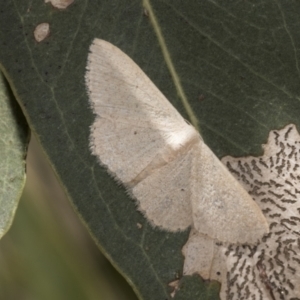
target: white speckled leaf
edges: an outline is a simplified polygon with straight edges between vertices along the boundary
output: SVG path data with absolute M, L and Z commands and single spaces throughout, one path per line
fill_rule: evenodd
M 267 144 L 263 146 L 265 155 L 258 157 L 250 157 L 235 158 L 228 156 L 222 159 L 223 162 L 250 194 L 262 210 L 270 225 L 270 232 L 262 238 L 256 246 L 241 246 L 221 244 L 206 238 L 192 231 L 189 240 L 183 250 L 185 257 L 185 274 L 192 274 L 196 272 L 206 279 L 210 278 L 223 282 L 220 294 L 222 300 L 229 299 L 235 300 L 250 299 L 256 300 L 261 299 L 279 299 L 300 300 L 300 205 L 299 199 L 300 189 L 300 136 L 295 125 L 289 125 L 281 130 L 271 131 Z
M 1 157 L 0 162 L 0 238 L 7 232 L 12 222 L 25 182 L 25 151 L 27 147 L 28 139 L 28 134 L 26 125 L 17 105 L 10 97 L 10 93 L 1 74 L 0 75 L 0 153 Z

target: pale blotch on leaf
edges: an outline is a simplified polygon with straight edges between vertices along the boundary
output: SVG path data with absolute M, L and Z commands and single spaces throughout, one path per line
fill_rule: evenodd
M 39 23 L 41 24 L 37 25 L 34 31 L 34 36 L 36 41 L 39 42 L 43 41 L 45 38 L 49 36 L 50 32 L 50 27 L 49 23 Z
M 65 9 L 75 1 L 73 0 L 45 0 L 45 3 L 49 3 L 49 2 L 51 3 L 53 7 L 60 9 Z
M 188 124 L 139 67 L 122 51 L 106 41 L 95 39 L 90 47 L 85 78 L 90 103 L 96 118 L 91 128 L 90 143 L 91 151 L 118 181 L 122 182 L 138 203 L 138 208 L 152 225 L 168 231 L 186 230 L 190 225 L 198 232 L 219 240 L 235 243 L 256 243 L 268 230 L 268 225 L 260 209 L 248 194 L 206 145 L 194 127 Z
M 171 282 L 167 285 L 172 289 L 172 292 L 170 294 L 171 298 L 174 298 L 177 292 L 180 289 L 179 284 L 180 286 L 180 280 L 178 279 L 176 280 Z
M 264 155 L 260 157 L 245 157 L 241 158 L 225 157 L 222 161 L 253 198 L 262 210 L 270 226 L 270 232 L 261 239 L 256 246 L 240 246 L 218 243 L 194 231 L 190 232 L 190 238 L 182 250 L 185 257 L 184 268 L 184 275 L 190 275 L 198 272 L 204 279 L 215 279 L 222 283 L 220 295 L 222 300 L 229 299 L 235 300 L 246 299 L 267 299 L 272 300 L 276 299 L 295 300 L 300 299 L 300 185 L 300 137 L 295 125 L 289 125 L 281 130 L 275 130 L 270 132 L 267 144 L 263 145 Z

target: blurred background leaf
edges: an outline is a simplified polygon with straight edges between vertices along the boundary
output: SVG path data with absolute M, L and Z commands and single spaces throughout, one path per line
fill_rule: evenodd
M 11 225 L 22 193 L 25 182 L 25 164 L 26 152 L 29 140 L 29 133 L 27 124 L 23 115 L 6 81 L 0 72 L 0 239 L 7 232 Z
M 0 242 L 0 299 L 13 300 L 41 300 L 53 299 L 60 300 L 72 299 L 107 300 L 133 300 L 137 299 L 132 289 L 101 253 L 74 212 L 65 196 L 35 138 L 33 137 L 29 146 L 27 161 L 27 179 L 24 191 L 11 229 Z

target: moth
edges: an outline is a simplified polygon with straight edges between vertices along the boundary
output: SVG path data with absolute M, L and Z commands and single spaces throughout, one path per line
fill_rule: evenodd
M 173 232 L 183 230 L 191 226 L 199 232 L 219 241 L 234 243 L 256 243 L 268 230 L 268 224 L 260 209 L 250 196 L 234 178 L 204 142 L 197 130 L 184 119 L 134 61 L 118 48 L 104 40 L 94 39 L 89 50 L 85 78 L 86 86 L 91 107 L 96 117 L 90 129 L 90 147 L 92 154 L 97 157 L 101 165 L 106 167 L 113 176 L 126 187 L 132 197 L 137 200 L 138 208 L 152 225 Z

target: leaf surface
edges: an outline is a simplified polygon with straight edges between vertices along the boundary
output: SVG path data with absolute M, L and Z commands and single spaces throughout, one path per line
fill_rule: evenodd
M 153 229 L 136 209 L 135 203 L 127 196 L 124 188 L 116 183 L 98 163 L 89 148 L 89 128 L 94 119 L 88 100 L 84 79 L 89 46 L 95 37 L 107 40 L 129 55 L 145 72 L 186 119 L 193 121 L 191 115 L 195 116 L 204 140 L 220 158 L 225 155 L 239 156 L 263 153 L 260 145 L 265 143 L 270 129 L 280 128 L 289 123 L 299 124 L 300 107 L 299 60 L 300 37 L 299 22 L 300 3 L 285 3 L 269 1 L 260 3 L 233 1 L 207 1 L 193 2 L 166 0 L 162 1 L 76 1 L 63 11 L 37 0 L 31 1 L 4 1 L 0 5 L 0 61 L 33 132 L 37 136 L 73 205 L 101 249 L 132 285 L 141 299 L 170 299 L 172 290 L 168 284 L 180 278 L 184 259 L 181 250 L 187 239 L 188 231 L 175 234 Z M 196 276 L 183 278 L 174 299 L 218 299 L 218 288 L 216 284 L 205 283 Z M 37 25 L 46 22 L 50 24 L 50 34 L 41 42 L 36 42 L 33 33 Z M 187 110 L 186 100 L 192 110 Z
M 0 151 L 1 155 L 0 164 L 0 239 L 7 232 L 12 223 L 25 182 L 25 158 L 28 141 L 28 128 L 25 120 L 2 74 L 0 72 Z

